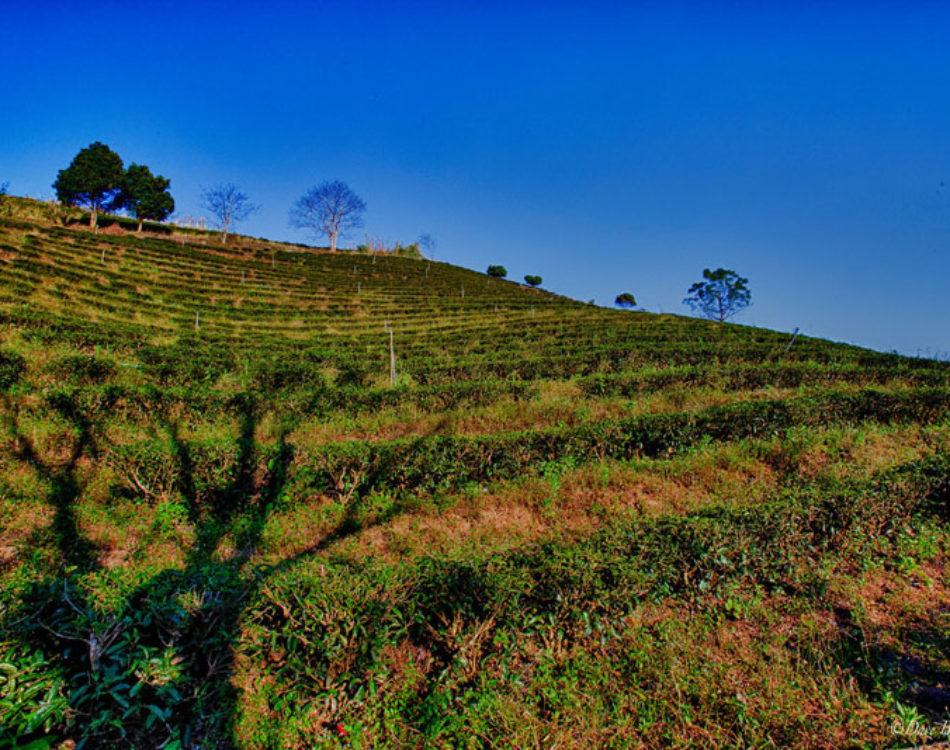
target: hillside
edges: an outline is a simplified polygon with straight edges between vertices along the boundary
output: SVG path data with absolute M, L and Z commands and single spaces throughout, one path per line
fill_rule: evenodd
M 948 478 L 950 474 L 950 364 L 896 356 L 800 336 L 787 352 L 789 334 L 668 315 L 608 310 L 424 258 L 333 253 L 239 236 L 220 246 L 214 233 L 153 227 L 141 236 L 61 225 L 38 203 L 9 198 L 0 221 L 0 747 L 64 747 L 85 737 L 88 747 L 900 747 L 938 735 L 950 708 Z M 397 376 L 391 383 L 390 329 Z

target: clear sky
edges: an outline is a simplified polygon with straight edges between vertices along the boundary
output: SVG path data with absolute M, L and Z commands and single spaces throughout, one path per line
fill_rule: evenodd
M 647 310 L 687 314 L 681 298 L 705 267 L 725 266 L 749 278 L 754 303 L 737 321 L 883 349 L 950 358 L 950 2 L 768 2 L 540 2 L 285 2 L 59 2 L 0 0 L 0 178 L 14 194 L 48 198 L 56 172 L 95 139 L 170 178 L 179 216 L 201 214 L 200 187 L 228 181 L 238 183 L 262 208 L 237 229 L 268 238 L 309 241 L 286 220 L 289 206 L 305 189 L 326 179 L 342 179 L 367 201 L 366 233 L 408 243 L 425 231 L 438 239 L 437 258 L 483 271 L 490 262 L 504 264 L 511 279 L 538 273 L 551 291 L 608 305 L 619 292 L 632 291 Z

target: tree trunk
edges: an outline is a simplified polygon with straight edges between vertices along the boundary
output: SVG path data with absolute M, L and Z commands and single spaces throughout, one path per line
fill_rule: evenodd
M 141 233 L 143 225 L 144 220 L 140 218 L 138 221 L 138 224 L 137 233 Z
M 94 206 L 92 206 L 90 216 L 90 228 L 93 228 L 96 233 L 98 233 L 97 212 L 97 208 Z
M 329 238 L 330 240 L 330 252 L 336 252 L 337 239 L 337 235 L 335 232 L 330 234 Z

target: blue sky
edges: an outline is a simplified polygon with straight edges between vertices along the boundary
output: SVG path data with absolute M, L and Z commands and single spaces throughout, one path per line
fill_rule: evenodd
M 200 187 L 227 181 L 238 183 L 262 208 L 238 230 L 272 238 L 308 241 L 306 234 L 288 227 L 287 208 L 305 189 L 326 179 L 343 179 L 367 201 L 366 232 L 392 242 L 430 233 L 438 240 L 436 258 L 477 269 L 501 262 L 515 279 L 536 272 L 551 291 L 608 305 L 620 291 L 632 291 L 647 310 L 687 314 L 680 300 L 705 267 L 731 267 L 750 280 L 754 305 L 736 320 L 884 349 L 950 357 L 950 90 L 950 4 L 938 2 L 447 2 L 206 2 L 70 2 L 5 3 L 0 31 L 0 177 L 15 194 L 48 197 L 57 171 L 95 139 L 170 178 L 180 215 L 201 215 Z

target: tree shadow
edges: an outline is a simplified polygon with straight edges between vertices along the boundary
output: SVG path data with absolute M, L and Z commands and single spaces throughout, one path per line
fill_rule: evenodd
M 929 617 L 917 618 L 900 624 L 895 632 L 888 632 L 885 627 L 856 622 L 851 611 L 840 607 L 835 609 L 835 619 L 843 638 L 837 650 L 839 660 L 847 666 L 861 690 L 874 701 L 890 695 L 915 708 L 933 724 L 950 721 L 950 672 L 947 668 L 946 654 L 950 652 L 950 636 Z M 943 654 L 942 665 L 939 659 L 927 658 L 926 654 Z
M 79 531 L 74 507 L 83 489 L 78 477 L 78 464 L 87 453 L 94 456 L 98 453 L 93 433 L 93 425 L 70 397 L 64 394 L 57 394 L 48 401 L 49 405 L 73 427 L 78 433 L 67 460 L 58 465 L 51 460 L 43 461 L 34 442 L 20 431 L 19 407 L 5 396 L 4 405 L 10 417 L 10 425 L 13 435 L 14 457 L 32 468 L 43 483 L 49 487 L 47 502 L 54 512 L 53 518 L 46 530 L 35 533 L 29 541 L 31 545 L 44 546 L 41 536 L 51 536 L 57 554 L 63 565 L 87 572 L 98 567 L 99 549 Z
M 60 719 L 25 733 L 22 726 L 0 730 L 0 746 L 10 731 L 16 746 L 46 739 L 84 741 L 84 748 L 231 747 L 239 691 L 232 683 L 234 653 L 244 606 L 264 581 L 260 571 L 249 565 L 268 518 L 287 481 L 293 451 L 283 430 L 264 471 L 253 435 L 259 419 L 253 398 L 245 396 L 233 402 L 239 421 L 236 454 L 219 484 L 199 489 L 192 446 L 180 438 L 177 424 L 166 423 L 176 470 L 176 487 L 196 534 L 181 570 L 163 570 L 108 607 L 84 594 L 83 576 L 98 569 L 97 550 L 78 528 L 74 507 L 82 488 L 75 474 L 77 462 L 87 453 L 95 454 L 92 424 L 78 409 L 56 408 L 74 424 L 78 435 L 65 466 L 55 467 L 41 461 L 33 444 L 16 430 L 17 458 L 33 465 L 50 486 L 50 503 L 56 511 L 50 527 L 62 558 L 60 568 L 30 585 L 4 625 L 9 637 L 17 641 L 21 651 L 42 654 L 48 673 L 60 681 Z

